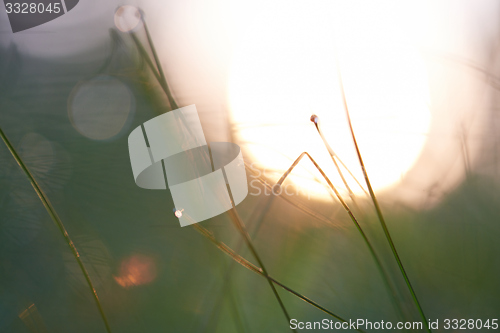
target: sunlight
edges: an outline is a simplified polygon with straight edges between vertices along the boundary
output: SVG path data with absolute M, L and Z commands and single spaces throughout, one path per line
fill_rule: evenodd
M 234 53 L 228 87 L 230 107 L 238 138 L 246 149 L 271 178 L 277 179 L 303 151 L 308 151 L 337 186 L 343 187 L 326 150 L 309 118 L 314 113 L 320 117 L 323 132 L 333 149 L 359 180 L 363 180 L 348 128 L 339 88 L 336 59 L 339 63 L 355 134 L 374 188 L 380 190 L 396 184 L 417 160 L 425 142 L 431 119 L 428 107 L 428 89 L 426 71 L 416 45 L 419 34 L 417 25 L 421 11 L 407 2 L 387 1 L 373 3 L 369 1 L 324 1 L 278 4 L 272 5 L 252 20 Z M 310 163 L 304 163 L 294 174 L 293 181 L 312 190 L 311 178 L 319 176 Z M 362 190 L 347 176 L 351 188 L 358 193 Z

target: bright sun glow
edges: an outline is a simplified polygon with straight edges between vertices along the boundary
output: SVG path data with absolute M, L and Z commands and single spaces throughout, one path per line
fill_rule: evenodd
M 416 161 L 425 142 L 430 120 L 426 72 L 415 45 L 419 15 L 416 7 L 396 1 L 350 1 L 288 2 L 266 8 L 263 15 L 255 18 L 240 41 L 232 62 L 229 85 L 229 97 L 232 114 L 241 142 L 259 165 L 268 170 L 267 175 L 277 179 L 303 151 L 309 152 L 337 186 L 342 188 L 342 184 L 333 167 L 332 162 L 313 125 L 308 119 L 314 113 L 320 117 L 323 132 L 333 149 L 359 180 L 363 180 L 352 143 L 339 90 L 336 58 L 339 62 L 355 134 L 374 188 L 379 190 L 397 183 Z M 302 162 L 292 181 L 310 189 L 315 187 L 310 179 L 319 178 L 310 163 Z M 356 193 L 361 189 L 351 180 L 350 185 Z

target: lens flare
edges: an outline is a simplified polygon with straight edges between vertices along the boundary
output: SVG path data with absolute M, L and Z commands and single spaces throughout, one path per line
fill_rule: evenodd
M 147 256 L 143 255 L 134 255 L 122 261 L 119 276 L 114 276 L 115 281 L 121 286 L 125 288 L 129 288 L 150 283 L 156 279 L 157 273 L 156 265 L 155 261 L 151 258 Z
M 142 14 L 140 10 L 136 7 L 129 5 L 125 5 L 118 8 L 115 13 L 114 17 L 114 21 L 115 25 L 120 31 L 125 32 L 130 32 L 134 30 L 141 25 L 142 21 Z
M 255 18 L 240 41 L 232 62 L 229 83 L 229 101 L 237 134 L 255 160 L 266 169 L 277 170 L 275 179 L 304 151 L 310 152 L 338 188 L 346 187 L 334 166 L 328 152 L 315 129 L 307 120 L 313 112 L 321 118 L 324 137 L 338 157 L 342 160 L 358 179 L 363 179 L 351 137 L 342 98 L 339 76 L 340 71 L 351 118 L 357 141 L 374 188 L 383 189 L 396 184 L 415 163 L 426 141 L 431 119 L 428 107 L 428 88 L 426 72 L 414 38 L 418 11 L 392 0 L 375 3 L 368 1 L 342 1 L 296 2 L 282 6 L 272 6 L 259 17 Z M 302 164 L 291 176 L 292 181 L 308 188 L 312 187 L 311 176 L 315 171 Z M 351 177 L 347 177 L 349 187 L 358 193 L 363 191 Z M 318 121 L 313 115 L 310 121 Z
M 119 80 L 110 76 L 100 75 L 76 86 L 70 96 L 68 106 L 69 117 L 74 128 L 81 134 L 88 138 L 96 140 L 104 140 L 112 138 L 119 134 L 122 130 L 126 126 L 131 114 L 135 112 L 135 99 L 129 88 Z

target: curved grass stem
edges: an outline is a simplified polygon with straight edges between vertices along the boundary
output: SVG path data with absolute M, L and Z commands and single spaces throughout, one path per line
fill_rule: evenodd
M 335 194 L 337 198 L 349 216 L 359 232 L 368 248 L 371 255 L 382 277 L 382 279 L 387 289 L 392 296 L 392 300 L 397 310 L 402 318 L 404 318 L 401 307 L 399 305 L 396 298 L 396 294 L 389 281 L 390 281 L 388 276 L 382 265 L 382 264 L 375 251 L 372 245 L 350 208 L 327 176 L 316 162 L 307 152 L 303 152 L 296 160 L 292 165 L 283 175 L 277 184 L 281 184 L 291 172 L 295 166 L 299 163 L 304 156 L 308 157 L 325 180 L 331 189 Z
M 368 196 L 368 193 L 357 179 L 342 161 L 338 155 L 333 150 L 323 134 L 320 125 L 319 117 L 315 115 L 311 115 L 311 121 L 314 123 L 318 133 L 320 136 L 335 166 L 343 182 L 346 187 L 353 202 L 355 202 L 354 195 L 351 189 L 348 185 L 346 180 L 341 171 L 337 161 L 343 166 L 354 180 L 364 193 Z
M 372 187 L 359 149 L 353 128 L 348 107 L 343 84 L 339 65 L 337 64 L 338 75 L 340 86 L 340 90 L 342 98 L 344 109 L 345 110 L 349 128 L 358 159 L 368 190 L 376 211 L 376 213 L 395 259 L 398 265 L 400 271 L 410 292 L 412 299 L 416 306 L 428 332 L 431 332 L 428 322 L 407 274 L 395 246 L 388 229 L 380 207 L 377 199 Z
M 339 228 L 340 223 L 329 218 L 309 208 L 298 201 L 294 200 L 289 197 L 285 196 L 279 196 L 282 200 L 286 201 L 291 204 L 296 208 L 306 214 L 317 220 L 322 222 L 331 227 L 335 228 Z M 272 191 L 273 190 L 273 186 L 260 176 L 253 178 L 255 179 L 268 189 Z M 259 213 L 261 214 L 256 214 L 257 216 L 253 218 L 253 221 L 257 221 L 259 224 L 262 217 L 263 219 L 263 214 Z M 245 162 L 247 170 L 251 170 Z
M 324 307 L 312 300 L 280 282 L 274 278 L 268 275 L 264 274 L 263 270 L 236 253 L 228 246 L 224 243 L 217 240 L 208 230 L 197 223 L 193 224 L 193 226 L 198 232 L 207 238 L 219 248 L 223 252 L 228 255 L 239 264 L 253 272 L 268 279 L 268 280 L 294 295 L 313 306 L 327 314 L 342 322 L 348 322 L 346 320 Z M 357 329 L 357 331 L 363 333 L 364 331 Z
M 146 49 L 139 40 L 135 32 L 130 33 L 131 37 L 139 52 L 147 64 L 163 90 L 167 96 L 171 109 L 174 110 L 178 108 L 178 106 L 171 92 L 165 77 L 163 69 L 160 62 L 145 19 L 142 16 L 141 20 L 142 20 L 144 29 L 149 47 L 153 56 L 154 62 L 151 59 Z
M 249 235 L 244 224 L 236 210 L 234 206 L 229 212 L 229 213 L 233 221 L 245 240 L 245 242 L 260 266 L 263 274 L 267 277 L 269 277 L 269 275 L 261 259 L 252 243 Z M 279 304 L 287 320 L 290 324 L 291 318 L 272 281 L 268 278 L 268 281 L 273 293 Z M 294 332 L 297 330 L 290 329 Z
M 96 305 L 104 323 L 107 332 L 111 333 L 110 326 L 106 317 L 95 288 L 92 282 L 89 274 L 83 263 L 75 245 L 71 239 L 68 233 L 50 201 L 37 182 L 34 177 L 5 134 L 0 127 L 0 135 L 2 139 L 19 166 L 27 177 L 31 184 L 51 218 L 61 232 L 75 259 L 79 266 L 96 303 Z
M 248 232 L 244 223 L 238 213 L 235 206 L 233 197 L 231 189 L 227 180 L 227 176 L 225 171 L 223 168 L 222 171 L 223 175 L 226 181 L 228 193 L 231 199 L 232 208 L 228 213 L 236 227 L 239 231 L 252 254 L 257 261 L 266 277 L 270 276 L 269 275 L 261 259 L 252 243 L 251 238 Z M 282 311 L 287 319 L 288 323 L 291 323 L 291 318 L 287 310 L 272 281 L 268 279 L 268 282 L 272 290 L 275 297 L 279 304 Z M 293 332 L 297 331 L 294 329 L 290 328 Z

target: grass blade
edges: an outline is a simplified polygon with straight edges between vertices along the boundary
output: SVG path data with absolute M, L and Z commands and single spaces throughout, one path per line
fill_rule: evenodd
M 340 222 L 334 220 L 314 211 L 296 200 L 292 200 L 292 199 L 286 196 L 280 196 L 278 197 L 286 201 L 304 213 L 334 228 L 340 228 Z M 268 189 L 272 191 L 274 186 L 270 184 L 261 176 L 253 177 Z M 252 168 L 245 162 L 246 167 L 249 172 L 252 172 Z M 261 218 L 263 217 L 258 217 L 253 219 L 256 220 L 257 218 Z
M 389 278 L 386 272 L 383 268 L 382 264 L 375 251 L 371 243 L 368 239 L 365 233 L 362 229 L 359 223 L 354 215 L 352 211 L 333 184 L 331 182 L 327 176 L 316 162 L 307 152 L 303 152 L 296 160 L 280 179 L 277 184 L 281 185 L 281 184 L 291 172 L 295 166 L 299 163 L 304 156 L 307 156 L 321 174 L 340 202 L 343 207 L 346 211 L 359 232 L 368 248 L 371 255 L 382 277 L 382 279 L 386 287 L 392 296 L 392 299 L 395 306 L 401 317 L 404 318 L 402 311 L 396 299 L 396 294 L 391 285 L 389 281 Z
M 266 278 L 275 284 L 306 302 L 338 320 L 342 322 L 348 322 L 346 320 L 320 305 L 314 301 L 288 287 L 272 277 L 263 273 L 263 270 L 236 253 L 229 247 L 224 243 L 217 240 L 208 230 L 197 223 L 193 224 L 193 226 L 198 232 L 207 238 L 213 243 L 222 251 L 228 255 L 239 264 L 257 274 Z M 359 333 L 364 331 L 358 329 Z
M 240 232 L 250 250 L 260 266 L 263 274 L 267 277 L 269 276 L 265 267 L 261 259 L 252 243 L 249 235 L 243 222 L 241 218 L 237 212 L 234 206 L 229 212 L 229 213 L 233 221 Z M 268 279 L 269 284 L 272 290 L 274 295 L 278 302 L 287 320 L 290 324 L 291 318 L 287 311 L 285 306 L 274 285 L 270 279 Z M 293 328 L 292 330 L 294 333 L 295 331 Z
M 357 155 L 369 193 L 375 208 L 377 216 L 379 220 L 387 240 L 403 277 L 421 317 L 428 332 L 431 332 L 428 322 L 405 270 L 390 234 L 377 199 L 373 190 L 360 152 L 352 125 L 347 103 L 343 84 L 339 66 L 337 63 L 338 76 L 340 83 L 340 88 L 344 109 L 345 110 L 349 128 Z
M 368 197 L 368 194 L 364 188 L 358 180 L 347 167 L 333 150 L 324 136 L 321 129 L 319 122 L 319 117 L 313 114 L 310 119 L 314 124 L 324 144 L 327 149 L 336 168 L 353 201 L 354 203 L 354 194 L 348 185 L 338 165 L 337 160 L 347 171 L 357 184 Z
M 42 202 L 48 213 L 62 234 L 81 270 L 89 287 L 105 326 L 107 333 L 112 333 L 98 296 L 88 272 L 85 267 L 75 246 L 64 226 L 62 222 L 48 198 L 36 181 L 34 177 L 25 164 L 1 128 L 0 129 L 0 135 L 2 139 L 19 166 L 23 171 L 27 177 L 38 196 Z

